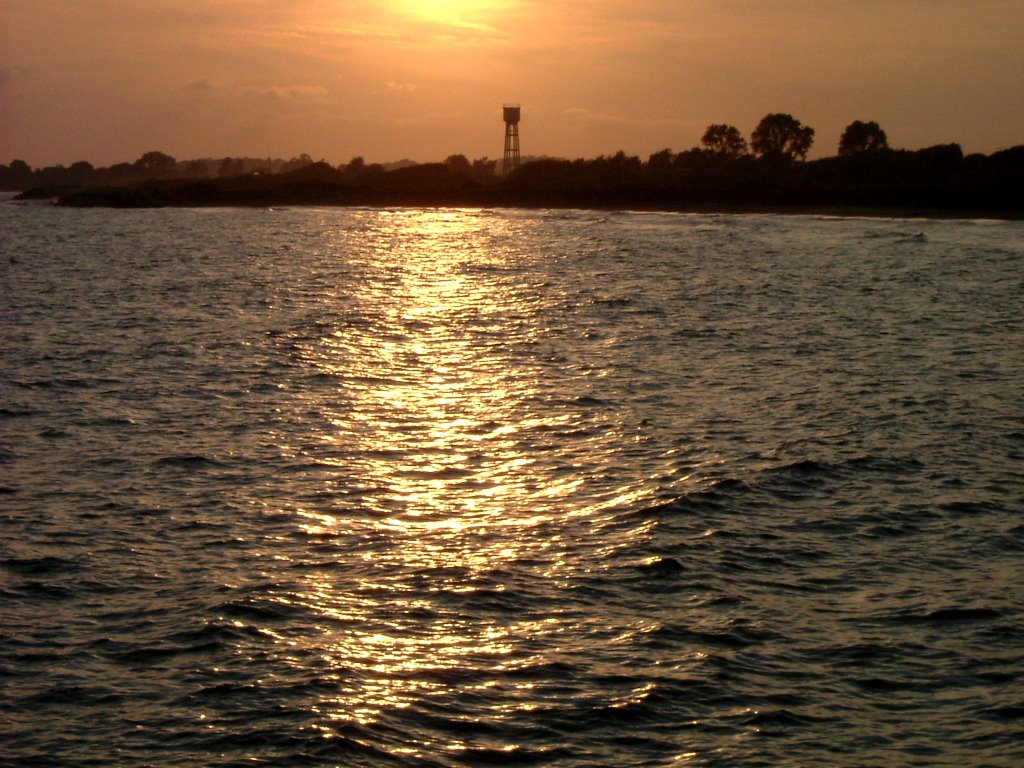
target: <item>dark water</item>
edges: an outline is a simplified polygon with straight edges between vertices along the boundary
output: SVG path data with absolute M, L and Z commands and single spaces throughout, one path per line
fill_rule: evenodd
M 1018 223 L 441 210 L 228 210 L 82 211 L 0 205 L 0 763 L 13 766 L 468 766 L 498 764 L 570 766 L 1018 766 L 1024 761 L 1024 225 Z

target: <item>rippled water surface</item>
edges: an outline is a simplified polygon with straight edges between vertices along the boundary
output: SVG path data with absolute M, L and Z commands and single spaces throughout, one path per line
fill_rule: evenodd
M 14 766 L 466 766 L 492 764 L 571 766 L 1016 766 L 1024 763 L 1024 232 L 1022 223 L 533 211 L 292 209 L 100 211 L 5 205 L 0 208 L 0 762 Z

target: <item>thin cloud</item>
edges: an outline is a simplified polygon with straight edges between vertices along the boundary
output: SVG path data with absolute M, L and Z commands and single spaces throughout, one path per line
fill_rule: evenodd
M 385 82 L 385 88 L 388 92 L 397 93 L 406 93 L 415 91 L 416 87 L 414 84 L 405 82 L 398 82 L 391 80 Z
M 209 79 L 201 79 L 199 80 L 193 81 L 183 86 L 184 90 L 196 93 L 208 93 L 213 91 L 215 87 Z
M 588 109 L 584 107 L 569 107 L 562 113 L 571 120 L 597 125 L 609 125 L 655 127 L 660 126 L 684 126 L 692 124 L 692 120 L 687 118 L 661 117 L 646 117 L 635 114 L 605 112 Z
M 328 90 L 322 86 L 298 84 L 283 86 L 279 85 L 259 86 L 247 86 L 242 91 L 244 96 L 262 97 L 292 101 L 296 100 L 317 99 L 328 95 Z

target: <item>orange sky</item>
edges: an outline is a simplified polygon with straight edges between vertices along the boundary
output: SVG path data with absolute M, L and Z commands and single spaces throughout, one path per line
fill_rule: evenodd
M 588 158 L 621 150 L 644 157 L 665 147 L 680 151 L 696 145 L 709 122 L 733 123 L 747 136 L 766 112 L 787 111 L 817 131 L 812 157 L 833 154 L 844 126 L 855 119 L 879 121 L 894 147 L 916 148 L 956 140 L 968 152 L 985 152 L 1024 143 L 1024 1 L 995 0 L 548 0 L 0 0 L 0 163 L 19 158 L 36 167 L 85 159 L 99 165 L 134 160 L 147 150 L 161 150 L 181 159 L 234 155 L 292 157 L 303 153 L 338 164 L 360 154 L 372 163 L 408 158 L 426 163 L 456 153 L 500 158 L 503 143 L 502 102 L 522 103 L 522 154 Z

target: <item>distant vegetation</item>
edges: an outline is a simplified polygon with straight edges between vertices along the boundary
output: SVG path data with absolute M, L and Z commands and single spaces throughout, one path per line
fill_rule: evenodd
M 106 167 L 95 167 L 87 161 L 80 161 L 66 167 L 62 165 L 33 169 L 23 160 L 14 160 L 8 166 L 0 165 L 0 189 L 21 190 L 33 187 L 49 187 L 99 185 L 129 186 L 153 179 L 220 179 L 251 175 L 283 175 L 314 165 L 314 160 L 306 153 L 289 160 L 243 157 L 211 158 L 181 161 L 160 151 L 149 151 L 132 163 L 125 162 Z M 354 173 L 376 173 L 416 165 L 412 160 L 403 160 L 385 165 L 367 165 L 361 156 L 348 163 Z
M 775 113 L 764 116 L 747 140 L 733 125 L 711 124 L 698 146 L 678 153 L 666 148 L 643 159 L 620 152 L 591 159 L 529 159 L 505 178 L 496 160 L 453 155 L 438 163 L 367 164 L 360 156 L 336 168 L 305 155 L 290 159 L 227 158 L 180 161 L 161 152 L 148 152 L 134 162 L 97 169 L 87 162 L 34 170 L 20 159 L 0 168 L 0 189 L 29 190 L 23 197 L 54 198 L 66 205 L 158 206 L 163 205 L 392 204 L 429 205 L 527 205 L 593 207 L 639 207 L 699 210 L 868 209 L 949 213 L 972 212 L 1024 216 L 1024 145 L 987 155 L 964 155 L 958 144 L 945 144 L 914 151 L 890 148 L 885 132 L 876 121 L 854 121 L 842 132 L 835 156 L 806 161 L 816 133 L 789 114 Z

